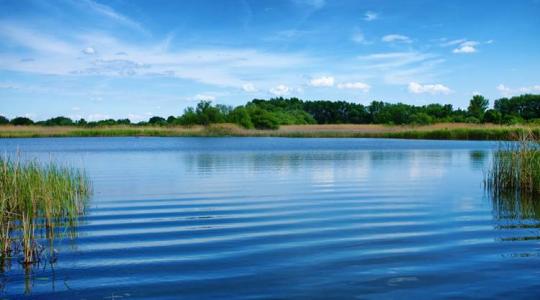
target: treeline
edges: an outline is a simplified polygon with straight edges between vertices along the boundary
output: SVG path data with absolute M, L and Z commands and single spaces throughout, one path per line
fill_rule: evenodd
M 140 125 L 166 126 L 181 125 L 187 126 L 196 125 L 206 125 L 218 123 L 235 123 L 245 128 L 270 129 L 277 129 L 281 125 L 310 124 L 381 124 L 400 125 L 407 124 L 424 125 L 443 122 L 489 123 L 500 124 L 540 123 L 540 95 L 528 94 L 509 98 L 495 99 L 493 108 L 488 110 L 489 100 L 480 95 L 473 96 L 467 109 L 454 108 L 451 104 L 433 104 L 418 106 L 400 103 L 393 104 L 380 101 L 374 101 L 367 105 L 341 101 L 329 101 L 325 100 L 311 101 L 304 101 L 297 98 L 274 98 L 269 100 L 255 99 L 244 105 L 234 107 L 220 104 L 214 105 L 208 101 L 201 101 L 194 107 L 188 107 L 181 116 L 170 116 L 166 118 L 155 116 L 146 121 L 133 124 L 129 119 L 111 119 L 89 122 L 83 119 L 75 121 L 63 116 L 37 122 L 25 117 L 18 117 L 10 120 L 0 115 L 0 124 L 58 126 L 83 126 L 88 127 L 122 125 Z

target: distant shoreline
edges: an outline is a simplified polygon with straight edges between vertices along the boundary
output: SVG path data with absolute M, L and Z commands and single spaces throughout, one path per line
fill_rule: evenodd
M 485 124 L 451 123 L 441 123 L 425 126 L 401 126 L 365 124 L 313 125 L 285 125 L 276 130 L 265 130 L 245 129 L 233 124 L 216 124 L 208 126 L 129 126 L 89 127 L 63 126 L 14 126 L 10 125 L 0 126 L 0 138 L 28 138 L 51 137 L 107 137 L 146 136 L 169 137 L 277 137 L 304 138 L 392 138 L 415 139 L 454 140 L 510 140 L 520 132 L 530 130 L 540 134 L 540 126 L 528 126 L 522 125 L 516 126 Z

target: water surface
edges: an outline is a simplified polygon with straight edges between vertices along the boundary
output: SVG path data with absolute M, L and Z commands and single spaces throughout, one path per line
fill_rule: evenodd
M 21 297 L 26 291 L 30 297 L 40 299 L 140 299 L 268 298 L 279 299 L 304 298 L 483 298 L 538 298 L 540 293 L 540 213 L 537 205 L 506 199 L 495 201 L 485 195 L 482 185 L 483 173 L 488 168 L 491 150 L 498 146 L 491 142 L 358 139 L 217 138 L 43 138 L 43 139 L 0 139 L 0 151 L 12 153 L 21 150 L 25 156 L 47 161 L 51 159 L 85 168 L 93 182 L 94 194 L 79 228 L 78 239 L 56 243 L 60 254 L 55 264 L 36 267 L 28 277 L 16 262 L 1 276 L 3 288 L 0 297 Z

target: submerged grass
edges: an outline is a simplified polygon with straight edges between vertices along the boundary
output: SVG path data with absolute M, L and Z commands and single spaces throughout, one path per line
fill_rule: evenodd
M 38 242 L 45 239 L 49 246 L 49 258 L 55 259 L 54 240 L 60 236 L 73 234 L 77 221 L 77 217 L 84 212 L 86 200 L 91 192 L 90 182 L 83 171 L 73 168 L 60 166 L 54 163 L 41 164 L 35 161 L 22 162 L 19 158 L 14 159 L 7 157 L 0 157 L 0 253 L 2 266 L 11 258 L 19 256 L 21 263 L 28 265 L 39 262 L 44 254 L 45 247 Z
M 516 142 L 502 144 L 494 154 L 491 169 L 487 172 L 485 180 L 485 186 L 497 197 L 510 195 L 514 194 L 528 198 L 533 197 L 539 198 L 540 194 L 540 144 L 539 135 L 534 132 L 526 132 L 519 135 Z

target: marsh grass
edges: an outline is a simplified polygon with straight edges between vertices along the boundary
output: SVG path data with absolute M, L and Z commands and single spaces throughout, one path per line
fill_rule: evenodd
M 57 126 L 53 127 L 39 126 L 0 126 L 0 138 L 43 137 L 97 137 L 130 136 L 194 137 L 249 136 L 289 137 L 318 138 L 392 138 L 415 139 L 466 140 L 509 140 L 523 132 L 531 131 L 540 136 L 540 126 L 504 126 L 487 124 L 440 123 L 426 126 L 400 126 L 365 124 L 332 124 L 312 125 L 285 125 L 276 130 L 250 130 L 242 128 L 234 124 L 214 124 L 207 126 L 193 126 L 189 127 L 177 126 L 136 126 L 84 127 Z
M 509 142 L 500 145 L 498 150 L 494 151 L 491 168 L 486 174 L 484 181 L 486 188 L 496 197 L 514 195 L 530 198 L 531 197 L 538 199 L 540 195 L 540 143 L 539 136 L 534 132 L 523 132 L 516 137 L 517 142 Z
M 52 162 L 46 164 L 42 164 L 35 161 L 21 161 L 19 154 L 15 159 L 6 156 L 0 158 L 0 257 L 2 266 L 15 257 L 19 257 L 19 261 L 27 266 L 38 262 L 48 253 L 51 260 L 55 260 L 54 240 L 59 237 L 68 236 L 74 237 L 78 216 L 84 212 L 86 200 L 91 192 L 90 183 L 84 172 L 73 168 L 60 166 Z M 40 241 L 46 242 L 48 246 L 42 245 Z

